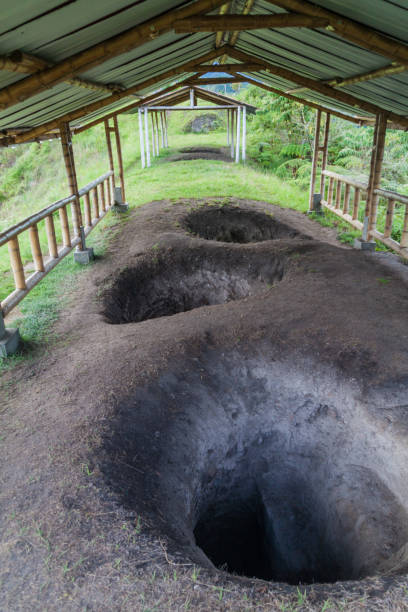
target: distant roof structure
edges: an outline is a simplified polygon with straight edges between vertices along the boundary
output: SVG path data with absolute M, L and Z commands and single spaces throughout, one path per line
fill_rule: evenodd
M 75 129 L 154 93 L 179 83 L 194 85 L 201 74 L 218 71 L 250 82 L 300 101 L 360 122 L 370 122 L 378 113 L 387 112 L 390 125 L 408 129 L 408 4 L 391 0 L 238 0 L 101 0 L 95 3 L 84 0 L 26 0 L 14 3 L 4 0 L 1 7 L 0 44 L 0 130 L 7 143 L 22 142 L 53 133 L 63 121 Z
M 238 106 L 246 107 L 247 112 L 254 114 L 257 110 L 256 106 L 247 103 L 218 93 L 203 89 L 197 86 L 184 86 L 175 91 L 160 95 L 155 98 L 150 98 L 146 106 L 176 106 L 190 100 L 191 92 L 192 92 L 195 98 L 217 105 L 224 106 L 230 106 L 234 108 Z M 137 111 L 137 107 L 127 112 L 132 113 Z

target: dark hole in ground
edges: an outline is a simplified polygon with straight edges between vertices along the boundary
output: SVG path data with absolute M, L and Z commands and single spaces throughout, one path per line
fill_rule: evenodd
M 200 159 L 216 160 L 226 162 L 231 162 L 235 161 L 231 157 L 230 152 L 228 148 L 202 147 L 188 147 L 179 150 L 179 152 L 166 158 L 168 162 L 186 161 Z
M 273 345 L 261 341 L 250 354 L 247 346 L 234 351 L 206 350 L 194 352 L 145 387 L 135 391 L 122 403 L 111 446 L 113 460 L 108 468 L 110 482 L 123 496 L 123 503 L 135 509 L 140 499 L 148 500 L 151 516 L 157 514 L 157 523 L 173 541 L 178 543 L 194 562 L 215 566 L 236 574 L 293 584 L 358 580 L 381 573 L 404 573 L 408 566 L 408 495 L 405 476 L 408 457 L 407 437 L 389 436 L 386 426 L 355 398 L 355 391 L 346 380 L 337 380 L 332 371 L 314 361 L 297 366 L 274 356 Z
M 266 214 L 255 211 L 250 211 L 231 206 L 223 206 L 214 208 L 207 207 L 191 212 L 184 218 L 183 225 L 188 231 L 204 239 L 224 242 L 241 243 L 258 242 L 272 239 L 301 237 L 298 231 Z
M 240 254 L 236 252 L 217 251 L 209 256 L 205 251 L 174 253 L 166 257 L 158 254 L 134 267 L 124 270 L 104 297 L 104 314 L 107 321 L 114 324 L 137 322 L 176 314 L 204 306 L 220 304 L 250 296 L 263 291 L 269 286 L 282 279 L 284 271 L 282 258 L 278 256 L 265 258 L 260 254 Z

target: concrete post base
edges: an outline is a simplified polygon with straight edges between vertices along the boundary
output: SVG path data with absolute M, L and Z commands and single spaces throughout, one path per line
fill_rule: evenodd
M 89 262 L 94 259 L 94 252 L 93 248 L 86 248 L 86 249 L 78 251 L 74 251 L 74 262 L 84 265 L 91 263 Z
M 128 211 L 129 205 L 125 202 L 123 200 L 122 192 L 121 187 L 115 187 L 114 190 L 114 204 L 112 208 L 114 210 L 121 213 L 126 212 Z
M 130 206 L 126 203 L 116 203 L 116 201 L 112 207 L 112 210 L 118 212 L 123 213 L 128 211 L 129 207 Z
M 15 353 L 19 347 L 20 339 L 19 329 L 9 328 L 5 328 L 3 317 L 0 312 L 0 357 L 6 357 Z
M 323 215 L 323 211 L 321 205 L 321 194 L 319 193 L 315 193 L 314 195 L 313 193 L 312 205 L 312 209 L 307 212 L 308 215 L 314 214 L 319 215 Z
M 373 241 L 368 241 L 361 239 L 357 239 L 356 237 L 353 244 L 354 248 L 361 250 L 371 251 L 375 251 L 376 245 L 377 244 Z

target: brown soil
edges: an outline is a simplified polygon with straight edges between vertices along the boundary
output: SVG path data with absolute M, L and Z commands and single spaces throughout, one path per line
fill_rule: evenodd
M 215 160 L 226 162 L 231 162 L 235 161 L 231 157 L 230 149 L 227 147 L 190 147 L 182 149 L 177 153 L 166 158 L 166 161 L 170 162 L 185 161 L 200 159 Z
M 272 213 L 274 220 L 294 229 L 298 236 L 245 244 L 215 242 L 187 234 L 181 227 L 186 214 L 219 201 L 157 201 L 132 212 L 108 252 L 84 273 L 58 325 L 59 341 L 40 356 L 3 375 L 0 437 L 1 493 L 0 556 L 0 610 L 163 610 L 320 610 L 329 598 L 333 609 L 362 610 L 407 610 L 405 531 L 406 485 L 397 486 L 399 475 L 406 475 L 408 358 L 407 327 L 408 273 L 394 256 L 377 256 L 340 247 L 330 229 L 321 227 L 300 213 L 253 201 L 230 201 L 244 210 Z M 184 510 L 191 496 L 187 488 L 201 459 L 193 453 L 210 443 L 213 456 L 223 450 L 223 440 L 216 449 L 216 435 L 232 434 L 244 411 L 254 412 L 276 388 L 272 407 L 282 406 L 294 433 L 312 425 L 318 448 L 327 440 L 324 464 L 331 465 L 350 446 L 343 473 L 362 482 L 350 480 L 351 497 L 335 469 L 330 476 L 344 519 L 344 530 L 357 522 L 369 545 L 358 552 L 363 579 L 299 586 L 238 576 L 216 569 L 196 546 Z M 125 293 L 130 292 L 129 270 L 145 270 L 144 279 L 173 274 L 171 282 L 158 287 L 177 286 L 177 293 L 155 317 L 120 325 L 107 321 L 107 309 L 125 274 Z M 174 303 L 186 304 L 196 288 L 198 269 L 205 269 L 214 291 L 226 298 L 174 310 Z M 203 476 L 209 493 L 220 475 L 216 463 L 206 465 Z M 361 517 L 353 500 L 372 497 L 379 504 Z M 363 466 L 370 452 L 378 456 L 376 475 Z M 322 489 L 314 466 L 307 464 L 311 488 Z M 186 286 L 183 259 L 194 276 L 194 284 Z M 265 462 L 267 449 L 261 441 L 255 461 Z M 229 401 L 234 404 L 231 420 L 223 423 Z M 245 268 L 252 280 L 241 296 Z M 246 396 L 256 403 L 240 407 L 240 397 Z M 302 464 L 308 457 L 300 452 L 294 464 Z M 313 397 L 325 397 L 315 406 Z M 239 279 L 231 286 L 231 273 Z M 276 447 L 283 453 L 279 436 Z M 289 382 L 282 392 L 285 376 Z

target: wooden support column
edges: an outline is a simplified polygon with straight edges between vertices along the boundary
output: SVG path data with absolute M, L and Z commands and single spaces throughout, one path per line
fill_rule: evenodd
M 142 112 L 144 112 L 140 109 L 139 108 L 138 112 L 139 132 L 140 144 L 141 162 L 142 168 L 145 168 L 146 162 L 145 157 L 144 138 L 143 125 Z
M 110 134 L 109 119 L 106 119 L 104 122 L 107 146 L 109 162 L 109 166 L 110 170 L 114 173 L 114 166 L 112 147 L 111 138 Z M 113 173 L 111 180 L 111 188 L 112 192 L 110 195 L 109 202 L 112 203 L 114 202 L 115 177 Z
M 322 149 L 323 153 L 321 171 L 320 190 L 321 198 L 324 199 L 325 191 L 325 177 L 323 173 L 327 166 L 328 156 L 328 145 L 329 139 L 330 121 L 331 117 L 330 113 L 326 113 L 326 118 L 324 135 L 324 139 Z
M 149 135 L 148 114 L 148 109 L 146 108 L 145 107 L 144 112 L 145 141 L 146 147 L 146 163 L 147 167 L 151 166 L 150 150 Z
M 243 106 L 243 116 L 242 137 L 242 159 L 245 163 L 246 159 L 246 108 L 247 107 Z
M 375 190 L 380 188 L 382 163 L 383 161 L 385 141 L 387 125 L 387 113 L 379 113 L 376 118 L 375 131 L 373 141 L 373 145 L 369 181 L 367 193 L 367 198 L 364 225 L 362 238 L 366 241 L 370 241 L 371 233 L 376 227 L 378 201 L 379 197 L 375 194 Z
M 237 113 L 236 137 L 236 143 L 235 162 L 239 164 L 240 158 L 240 143 L 241 121 L 241 106 L 238 106 Z
M 124 203 L 126 201 L 125 192 L 124 174 L 122 152 L 121 147 L 119 127 L 118 122 L 117 116 L 115 114 L 114 119 L 114 128 L 116 143 L 117 154 L 119 170 L 120 184 L 121 182 L 122 199 Z
M 314 196 L 316 177 L 317 166 L 319 153 L 320 128 L 321 120 L 321 113 L 320 109 L 317 111 L 315 129 L 314 142 L 314 146 L 312 162 L 311 178 L 310 182 L 309 203 L 309 211 L 314 211 Z
M 190 90 L 190 107 L 194 107 L 195 103 L 194 105 L 194 91 L 191 87 Z
M 86 249 L 81 210 L 78 189 L 72 142 L 71 132 L 68 123 L 65 122 L 60 125 L 60 132 L 61 142 L 68 180 L 70 194 L 75 196 L 75 199 L 72 205 L 72 217 L 75 235 L 80 238 L 80 242 L 76 249 L 82 251 Z

